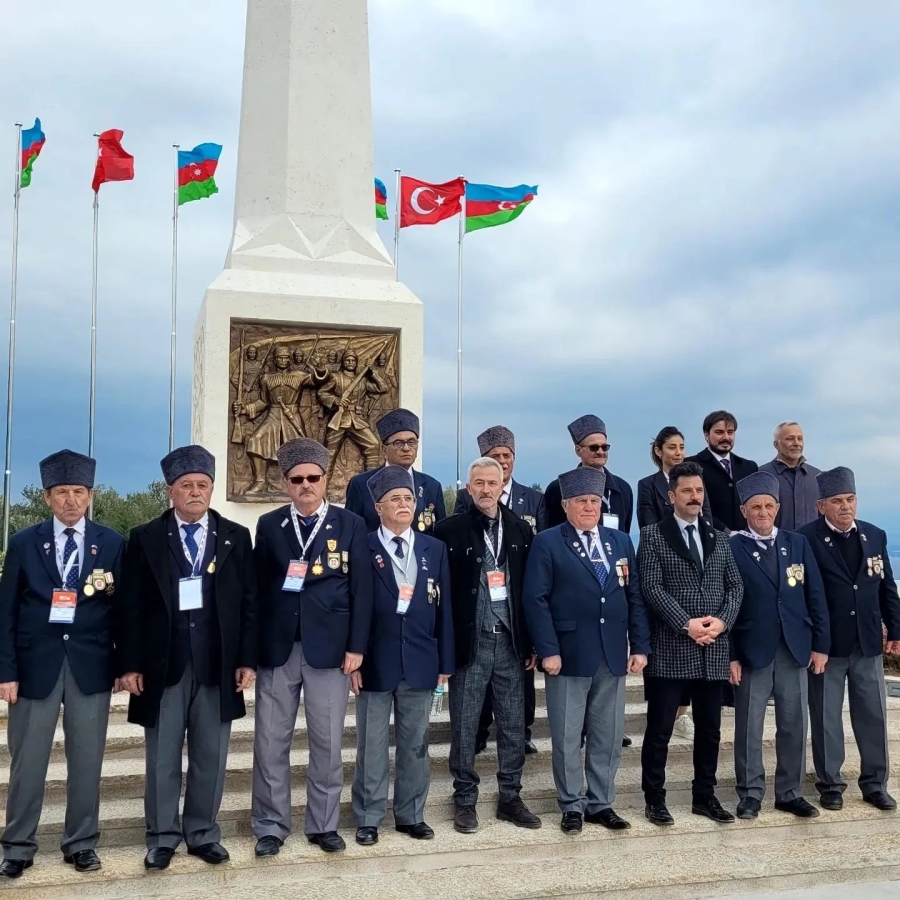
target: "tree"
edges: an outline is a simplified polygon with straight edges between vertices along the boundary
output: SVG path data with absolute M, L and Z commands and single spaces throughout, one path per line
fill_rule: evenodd
M 456 488 L 453 486 L 445 486 L 443 490 L 443 496 L 445 508 L 448 515 L 452 515 L 456 500 Z

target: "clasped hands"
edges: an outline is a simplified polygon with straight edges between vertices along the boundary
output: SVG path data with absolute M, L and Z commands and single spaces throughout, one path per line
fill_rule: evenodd
M 698 644 L 703 646 L 712 644 L 716 639 L 720 635 L 725 631 L 725 625 L 723 621 L 713 616 L 708 616 L 700 618 L 691 618 L 688 623 L 687 630 L 688 635 Z
M 126 691 L 137 696 L 144 692 L 144 681 L 142 673 L 130 672 L 115 680 L 114 692 Z M 248 667 L 239 667 L 235 672 L 235 691 L 240 692 L 249 688 L 253 683 L 255 676 L 255 671 Z

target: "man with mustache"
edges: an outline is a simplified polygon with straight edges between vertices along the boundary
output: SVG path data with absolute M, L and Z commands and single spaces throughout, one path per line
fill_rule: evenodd
M 722 824 L 735 821 L 715 796 L 723 688 L 730 676 L 730 652 L 728 631 L 735 623 L 743 595 L 743 585 L 727 537 L 701 518 L 704 493 L 703 471 L 698 464 L 683 462 L 669 471 L 669 496 L 674 512 L 643 530 L 637 556 L 643 595 L 651 615 L 651 655 L 646 671 L 647 721 L 642 751 L 642 787 L 646 802 L 645 815 L 652 824 L 663 826 L 675 823 L 666 805 L 665 775 L 668 747 L 679 706 L 685 693 L 690 696 L 695 726 L 692 812 Z
M 309 742 L 305 831 L 308 840 L 328 853 L 343 851 L 346 843 L 337 831 L 343 780 L 342 738 L 350 688 L 350 676 L 360 668 L 368 646 L 373 608 L 373 575 L 365 524 L 358 515 L 327 502 L 328 451 L 317 441 L 300 437 L 281 446 L 277 455 L 291 503 L 261 516 L 257 524 L 255 555 L 259 592 L 259 662 L 254 750 L 251 820 L 258 857 L 275 856 L 291 832 L 291 749 L 302 691 Z
M 0 583 L 0 699 L 9 703 L 7 733 L 10 769 L 0 876 L 17 879 L 31 866 L 38 848 L 36 839 L 53 739 L 61 709 L 67 772 L 67 803 L 61 846 L 64 862 L 85 873 L 99 869 L 102 864 L 95 850 L 99 837 L 100 782 L 112 690 L 119 690 L 112 630 L 116 611 L 115 587 L 120 584 L 124 541 L 118 533 L 85 517 L 93 497 L 96 460 L 64 449 L 39 462 L 43 497 L 53 515 L 43 522 L 20 531 L 10 538 Z
M 738 481 L 758 471 L 757 462 L 740 457 L 733 452 L 738 424 L 734 415 L 724 410 L 716 410 L 705 417 L 702 428 L 707 447 L 695 456 L 687 458 L 684 462 L 693 462 L 700 466 L 713 523 L 716 529 L 730 533 L 745 529 L 748 525 L 740 509 L 741 504 L 736 487 Z
M 605 493 L 602 499 L 602 526 L 609 528 L 615 528 L 628 534 L 631 528 L 634 506 L 632 489 L 624 480 L 612 474 L 606 467 L 610 448 L 607 438 L 607 428 L 603 420 L 594 415 L 584 415 L 569 424 L 568 429 L 581 465 L 601 470 L 605 475 Z M 566 522 L 558 480 L 554 480 L 547 487 L 540 506 L 537 519 L 537 532 L 542 531 Z
M 471 834 L 480 827 L 476 811 L 479 777 L 475 767 L 476 734 L 487 690 L 492 692 L 497 730 L 499 800 L 496 811 L 497 818 L 523 828 L 541 828 L 541 820 L 526 807 L 520 797 L 524 764 L 524 681 L 526 669 L 532 669 L 536 662 L 522 607 L 525 566 L 533 534 L 531 527 L 499 502 L 503 480 L 502 468 L 497 461 L 483 456 L 468 466 L 467 488 L 473 500 L 473 508 L 436 524 L 435 537 L 446 543 L 449 562 L 456 672 L 449 680 L 451 729 L 450 770 L 454 780 L 455 830 Z
M 810 732 L 821 807 L 830 810 L 841 810 L 847 785 L 841 773 L 845 752 L 843 721 L 844 693 L 848 692 L 850 719 L 861 760 L 858 782 L 864 801 L 885 812 L 896 808 L 896 802 L 887 790 L 889 768 L 883 652 L 900 656 L 900 600 L 892 571 L 886 535 L 882 529 L 857 518 L 857 499 L 854 472 L 843 466 L 818 474 L 820 518 L 799 529 L 811 545 L 823 579 L 831 627 L 831 651 L 824 673 L 809 675 Z M 886 643 L 883 637 L 882 622 L 886 628 Z
M 818 518 L 818 488 L 816 477 L 820 470 L 808 463 L 804 455 L 804 433 L 798 422 L 789 421 L 780 423 L 775 429 L 773 443 L 777 453 L 776 458 L 760 467 L 760 471 L 769 472 L 778 479 L 781 501 L 776 526 L 783 531 L 795 531 Z
M 128 720 L 144 727 L 146 751 L 145 809 L 147 854 L 144 863 L 146 869 L 165 870 L 183 839 L 190 853 L 213 865 L 229 860 L 216 819 L 223 795 L 231 722 L 246 715 L 243 693 L 253 683 L 257 657 L 256 586 L 249 529 L 228 520 L 210 508 L 215 476 L 215 457 L 199 445 L 176 448 L 160 462 L 172 508 L 159 517 L 130 531 L 125 559 L 121 625 L 118 637 L 123 686 L 131 693 Z M 182 755 L 187 739 L 188 765 L 183 813 L 179 815 L 182 780 Z

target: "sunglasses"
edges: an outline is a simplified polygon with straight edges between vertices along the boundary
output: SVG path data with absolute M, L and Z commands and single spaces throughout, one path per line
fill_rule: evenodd
M 596 454 L 601 451 L 605 453 L 609 451 L 611 447 L 610 443 L 600 444 L 582 445 L 583 449 L 587 449 L 591 452 Z
M 395 450 L 412 449 L 416 449 L 418 445 L 418 440 L 414 438 L 407 440 L 397 440 L 390 442 L 390 446 Z
M 288 479 L 292 485 L 300 485 L 308 481 L 311 484 L 315 484 L 319 483 L 323 476 L 320 473 L 307 476 L 293 476 Z

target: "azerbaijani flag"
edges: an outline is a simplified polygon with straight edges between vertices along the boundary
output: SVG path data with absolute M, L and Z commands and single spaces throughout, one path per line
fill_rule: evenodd
M 375 198 L 376 218 L 387 220 L 388 216 L 386 204 L 387 204 L 387 195 L 384 183 L 379 178 L 374 178 L 375 192 Z
M 537 194 L 538 186 L 521 185 L 510 188 L 466 182 L 466 232 L 506 224 L 521 215 Z
M 21 147 L 21 172 L 20 187 L 24 188 L 29 186 L 31 182 L 33 164 L 39 155 L 45 142 L 45 135 L 41 128 L 40 119 L 36 118 L 33 127 L 21 131 L 22 142 Z
M 223 146 L 215 143 L 204 143 L 189 151 L 178 151 L 178 204 L 181 205 L 188 202 L 209 197 L 219 191 L 213 178 Z

